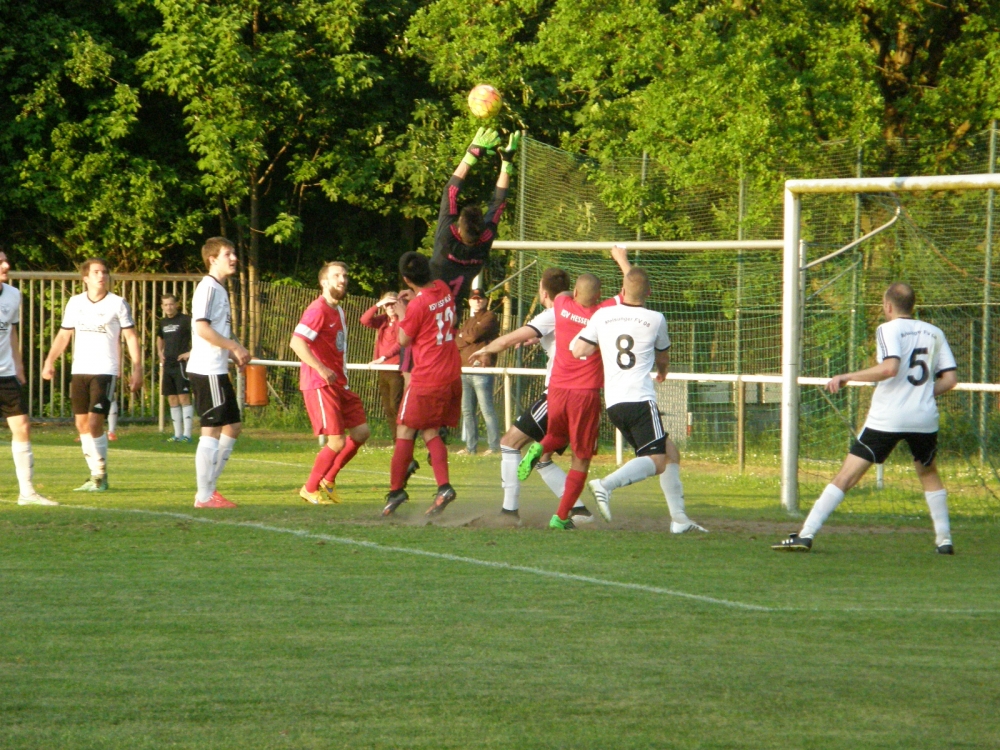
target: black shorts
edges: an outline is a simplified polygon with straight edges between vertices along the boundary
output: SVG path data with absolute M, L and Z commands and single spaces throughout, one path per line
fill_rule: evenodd
M 236 395 L 228 374 L 205 375 L 189 373 L 189 379 L 196 409 L 199 415 L 202 427 L 217 427 L 240 423 L 241 417 Z
M 99 375 L 73 374 L 71 378 L 70 394 L 73 414 L 78 415 L 93 413 L 107 415 L 110 410 L 110 405 L 114 397 L 117 378 L 113 375 L 103 374 Z
M 163 365 L 163 376 L 162 395 L 169 396 L 185 395 L 190 393 L 191 387 L 186 371 L 186 363 L 182 361 L 172 364 Z
M 919 462 L 926 467 L 933 463 L 937 449 L 937 432 L 929 433 L 899 432 L 886 432 L 865 428 L 851 447 L 849 453 L 865 460 L 878 464 L 884 463 L 900 440 L 906 441 L 909 447 L 915 462 Z
M 28 407 L 24 388 L 19 382 L 15 376 L 0 377 L 0 416 L 5 419 L 11 417 L 28 415 Z
M 546 433 L 548 418 L 547 392 L 546 391 L 514 421 L 513 425 L 536 442 L 541 442 Z
M 653 401 L 618 403 L 607 410 L 610 421 L 622 434 L 635 451 L 636 456 L 645 456 L 665 454 L 668 435 L 664 430 L 657 404 Z

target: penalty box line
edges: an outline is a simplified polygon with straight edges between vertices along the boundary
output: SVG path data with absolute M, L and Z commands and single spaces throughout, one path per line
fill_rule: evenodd
M 64 505 L 64 507 L 93 511 L 156 516 L 207 524 L 250 529 L 288 535 L 304 539 L 312 539 L 384 552 L 404 554 L 521 573 L 560 580 L 577 582 L 686 599 L 712 605 L 755 612 L 775 612 L 780 610 L 770 607 L 694 594 L 661 587 L 630 583 L 547 570 L 533 567 L 467 557 L 412 548 L 389 546 L 377 543 L 248 521 L 228 521 L 201 517 L 183 513 L 137 509 L 105 508 L 77 505 Z

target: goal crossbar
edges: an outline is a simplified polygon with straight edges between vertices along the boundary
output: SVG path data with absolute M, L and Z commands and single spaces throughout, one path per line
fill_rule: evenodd
M 789 513 L 798 513 L 799 403 L 799 388 L 801 360 L 801 275 L 804 271 L 800 250 L 801 230 L 801 201 L 804 194 L 842 194 L 981 190 L 1000 188 L 1000 174 L 960 175 L 830 179 L 802 179 L 786 181 L 784 186 L 782 332 L 781 461 L 781 503 Z

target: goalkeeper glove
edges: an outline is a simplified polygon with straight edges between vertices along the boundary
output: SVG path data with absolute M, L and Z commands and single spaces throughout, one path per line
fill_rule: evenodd
M 513 172 L 515 155 L 519 145 L 521 137 L 520 131 L 514 131 L 510 136 L 507 146 L 498 150 L 501 157 L 501 171 L 509 175 Z
M 500 138 L 495 130 L 484 128 L 479 128 L 463 159 L 464 162 L 472 166 L 485 154 L 493 154 L 495 149 L 500 142 Z

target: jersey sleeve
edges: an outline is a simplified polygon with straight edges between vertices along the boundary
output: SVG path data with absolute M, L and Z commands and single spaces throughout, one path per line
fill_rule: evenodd
M 134 328 L 135 325 L 129 303 L 123 298 L 117 314 L 118 319 L 121 329 Z
M 877 362 L 880 363 L 889 358 L 901 359 L 901 340 L 898 331 L 898 327 L 887 324 L 881 324 L 876 331 L 877 349 Z
M 597 347 L 599 341 L 600 315 L 596 313 L 589 320 L 587 324 L 577 335 L 574 339 L 578 338 Z
M 935 377 L 940 377 L 943 373 L 957 369 L 957 363 L 946 339 L 942 335 L 942 344 L 937 357 L 937 361 L 935 365 Z
M 427 308 L 423 301 L 418 302 L 414 299 L 408 306 L 404 317 L 399 324 L 400 329 L 412 339 L 414 339 L 424 318 Z
M 323 324 L 323 317 L 321 311 L 315 307 L 309 306 L 303 314 L 298 324 L 295 328 L 293 334 L 311 343 L 315 341 Z
M 74 330 L 77 324 L 77 302 L 75 297 L 72 297 L 67 303 L 64 309 L 63 315 L 60 328 Z
M 211 321 L 211 304 L 214 291 L 208 283 L 202 283 L 198 285 L 192 298 L 192 320 L 197 321 L 204 320 Z
M 507 202 L 506 197 L 508 192 L 507 188 L 497 188 L 493 198 L 483 218 L 485 227 L 491 227 L 495 231 L 499 223 L 506 208 Z
M 671 342 L 665 318 L 661 314 L 654 344 L 654 349 L 657 351 L 664 351 L 670 348 Z
M 525 324 L 534 330 L 540 338 L 554 333 L 556 317 L 554 308 L 549 308 L 536 316 Z

